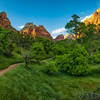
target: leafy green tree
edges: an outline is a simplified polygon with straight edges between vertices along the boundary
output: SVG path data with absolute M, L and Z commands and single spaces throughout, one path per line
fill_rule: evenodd
M 21 40 L 22 46 L 25 50 L 29 50 L 31 46 L 34 42 L 33 36 L 32 38 L 30 35 L 24 35 L 26 36 L 22 36 Z
M 84 30 L 85 30 L 84 36 L 82 38 L 83 42 L 82 45 L 86 48 L 90 55 L 93 55 L 91 54 L 95 51 L 96 47 L 96 43 L 95 45 L 96 41 L 95 41 L 97 37 L 96 34 L 96 30 L 97 32 L 96 27 L 96 25 L 92 24 L 90 24 L 87 26 L 86 27 Z
M 86 34 L 87 30 L 85 29 L 87 28 L 85 24 L 86 23 L 80 22 L 79 24 L 78 31 L 79 39 Z M 81 37 L 81 35 L 82 35 L 82 36 Z
M 31 49 L 29 52 L 30 57 L 31 59 L 35 59 L 40 60 L 45 58 L 46 57 L 46 53 L 44 49 L 43 44 L 38 42 L 36 42 L 32 44 Z
M 71 21 L 65 25 L 66 30 L 67 29 L 70 29 L 70 32 L 75 34 L 75 39 L 77 39 L 78 31 L 79 24 L 80 22 L 78 20 L 80 17 L 75 14 L 72 16 L 73 20 L 69 20 Z
M 37 42 L 43 43 L 42 44 L 44 47 L 44 49 L 47 55 L 49 55 L 51 51 L 51 46 L 53 45 L 53 41 L 52 40 L 40 37 L 37 37 L 36 39 L 36 43 Z
M 95 52 L 92 54 L 93 55 L 89 57 L 89 60 L 90 64 L 100 64 L 100 51 L 99 50 Z
M 90 24 L 87 26 L 87 30 L 86 35 L 88 36 L 88 40 L 90 40 L 91 38 L 91 41 L 94 37 L 95 32 L 96 34 L 96 25 L 94 24 Z
M 13 45 L 13 41 L 12 37 L 13 35 L 13 31 L 9 31 L 1 28 L 0 33 L 0 53 L 3 54 L 7 56 L 11 56 L 14 49 Z
M 70 53 L 59 56 L 56 57 L 56 65 L 59 69 L 59 71 L 71 74 L 72 75 L 81 76 L 79 75 L 84 75 L 88 74 L 89 70 L 88 63 L 88 56 L 89 56 L 87 52 L 84 48 L 85 47 L 77 46 L 79 45 L 76 46 L 72 49 L 74 50 L 70 52 Z
M 63 46 L 58 44 L 54 45 L 53 44 L 52 51 L 56 57 L 57 54 L 58 55 L 60 55 L 65 54 L 66 50 L 67 49 Z

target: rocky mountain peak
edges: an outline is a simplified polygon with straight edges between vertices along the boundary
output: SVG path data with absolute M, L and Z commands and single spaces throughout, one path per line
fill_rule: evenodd
M 99 7 L 96 11 L 96 12 L 93 13 L 91 17 L 86 19 L 84 22 L 86 25 L 91 24 L 96 24 L 96 25 L 100 24 L 100 9 Z
M 98 8 L 96 12 L 100 13 L 100 8 Z
M 1 12 L 0 15 L 0 26 L 1 26 L 6 29 L 8 30 L 12 30 L 16 31 L 11 25 L 11 23 L 9 19 L 8 20 L 6 12 Z
M 59 41 L 64 40 L 64 35 L 62 34 L 58 35 L 54 40 L 55 42 Z
M 28 23 L 24 25 L 26 26 L 20 31 L 22 34 L 29 34 L 35 38 L 36 37 L 41 37 L 48 38 L 52 39 L 52 38 L 49 32 L 45 29 L 43 25 L 41 25 L 37 26 L 32 23 Z

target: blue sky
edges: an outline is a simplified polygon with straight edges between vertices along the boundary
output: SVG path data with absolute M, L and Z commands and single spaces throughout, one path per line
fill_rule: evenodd
M 85 16 L 89 16 L 100 7 L 100 1 L 98 0 L 0 0 L 0 12 L 4 11 L 7 12 L 8 18 L 10 19 L 12 26 L 16 28 L 16 29 L 20 29 L 18 27 L 23 25 L 28 22 L 32 22 L 37 25 L 44 25 L 47 30 L 54 36 L 58 35 L 57 34 L 57 31 L 59 34 L 60 28 L 63 32 L 64 30 L 64 28 L 63 28 L 68 21 L 70 20 L 72 15 L 75 14 L 79 15 L 81 18 L 82 20 Z M 55 31 L 56 29 L 56 33 Z

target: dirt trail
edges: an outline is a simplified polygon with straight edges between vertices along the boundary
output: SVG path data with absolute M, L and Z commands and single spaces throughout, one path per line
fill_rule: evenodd
M 0 70 L 0 76 L 2 76 L 2 75 L 15 67 L 16 67 L 20 64 L 15 64 L 11 65 L 7 68 Z

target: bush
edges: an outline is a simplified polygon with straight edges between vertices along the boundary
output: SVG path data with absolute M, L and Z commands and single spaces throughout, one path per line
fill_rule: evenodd
M 93 91 L 86 91 L 84 89 L 81 95 L 81 100 L 100 100 L 100 87 L 96 87 Z
M 53 53 L 56 55 L 61 55 L 65 53 L 66 49 L 61 45 L 54 45 L 52 48 Z
M 58 73 L 58 69 L 55 64 L 55 62 L 51 62 L 53 63 L 48 63 L 45 67 L 45 72 L 50 75 L 56 75 Z
M 64 72 L 66 72 L 72 75 L 80 76 L 81 75 L 85 75 L 89 72 L 88 61 L 88 54 L 86 50 L 82 47 L 80 46 L 78 46 L 74 48 L 73 51 L 68 54 L 63 55 L 61 56 L 57 56 L 56 59 L 56 65 L 59 69 L 59 71 Z
M 92 54 L 93 55 L 89 57 L 89 63 L 92 64 L 100 64 L 100 51 L 96 51 L 96 52 Z
M 46 53 L 42 44 L 43 43 L 36 42 L 34 43 L 33 44 L 30 49 L 31 49 L 29 53 L 29 55 L 30 57 L 35 59 L 40 60 L 44 59 L 46 57 Z
M 59 71 L 63 72 L 67 72 L 69 70 L 70 66 L 73 61 L 71 57 L 70 58 L 70 54 L 63 54 L 65 55 L 57 56 L 56 57 L 56 66 L 58 67 Z

